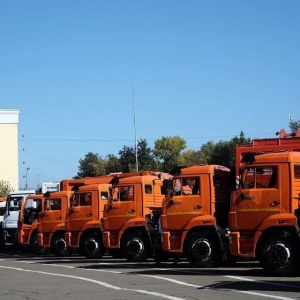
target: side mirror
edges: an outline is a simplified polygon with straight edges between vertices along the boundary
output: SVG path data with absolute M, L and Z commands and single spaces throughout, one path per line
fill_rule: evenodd
M 46 211 L 50 210 L 50 200 L 48 199 L 46 200 L 45 201 L 45 210 L 48 210 Z

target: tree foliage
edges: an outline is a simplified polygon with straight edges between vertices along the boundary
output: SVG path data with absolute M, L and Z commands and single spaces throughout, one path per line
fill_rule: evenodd
M 217 143 L 215 145 L 210 158 L 209 164 L 217 164 L 225 166 L 231 169 L 234 169 L 236 164 L 235 159 L 235 150 L 237 145 L 246 145 L 250 143 L 251 142 L 251 138 L 245 138 L 244 134 L 245 133 L 241 132 L 239 137 L 235 137 L 231 139 L 228 141 L 220 141 Z
M 251 138 L 246 138 L 242 130 L 239 136 L 234 137 L 228 141 L 220 141 L 216 143 L 209 141 L 201 146 L 200 150 L 188 150 L 184 151 L 186 147 L 186 141 L 178 136 L 169 137 L 165 136 L 155 141 L 154 149 L 149 148 L 146 138 L 138 141 L 137 145 L 138 171 L 148 170 L 152 170 L 168 172 L 172 166 L 177 164 L 183 166 L 189 166 L 203 164 L 217 164 L 225 166 L 231 169 L 235 168 L 235 149 L 237 145 L 245 145 L 251 142 Z M 124 145 L 122 149 L 118 152 L 119 157 L 112 154 L 107 155 L 104 159 L 98 154 L 90 152 L 86 154 L 84 159 L 80 159 L 77 178 L 97 176 L 119 172 L 136 172 L 136 154 L 135 147 Z
M 119 151 L 119 156 L 120 156 L 119 160 L 121 165 L 121 168 L 122 172 L 133 172 L 137 171 L 136 164 L 138 161 L 138 169 L 139 171 L 148 170 L 155 170 L 156 166 L 156 161 L 155 161 L 152 149 L 148 146 L 146 139 L 142 139 L 137 142 L 137 151 L 135 151 L 135 147 L 132 147 L 124 146 L 122 150 Z M 136 152 L 137 154 L 137 160 L 136 159 Z
M 108 154 L 106 157 L 105 174 L 116 173 L 121 172 L 121 165 L 120 161 L 118 157 L 112 154 Z
M 155 141 L 154 151 L 153 152 L 154 154 L 157 158 L 158 159 L 161 170 L 166 172 L 170 170 L 171 167 L 177 164 L 178 164 L 180 154 L 186 147 L 186 140 L 185 140 L 181 138 L 177 135 L 172 137 L 167 136 L 162 138 Z
M 80 159 L 79 162 L 79 170 L 77 176 L 77 177 L 81 178 L 88 177 L 93 177 L 98 176 L 105 175 L 105 160 L 104 160 L 97 154 L 90 152 L 86 154 L 84 159 Z
M 139 171 L 148 170 L 156 170 L 157 165 L 154 157 L 153 150 L 149 147 L 147 142 L 146 139 L 142 139 L 138 142 L 137 146 L 137 150 L 138 160 Z
M 121 171 L 125 173 L 131 172 L 135 172 L 136 171 L 136 167 L 135 150 L 133 147 L 129 147 L 124 145 L 122 150 L 119 151 L 119 159 L 121 167 Z
M 0 197 L 3 197 L 7 195 L 12 191 L 13 191 L 13 189 L 9 182 L 2 180 L 0 182 Z
M 204 154 L 199 150 L 199 151 L 192 150 L 188 150 L 183 152 L 179 155 L 178 162 L 178 164 L 182 166 L 190 166 L 204 164 L 206 163 L 206 158 Z

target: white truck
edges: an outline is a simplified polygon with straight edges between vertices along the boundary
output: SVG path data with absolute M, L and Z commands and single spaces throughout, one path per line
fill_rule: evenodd
M 3 216 L 5 211 L 6 201 L 5 199 L 5 201 L 1 201 L 0 204 L 0 224 L 3 220 Z
M 22 201 L 24 201 L 27 196 L 32 194 L 36 194 L 36 190 L 22 190 L 18 191 L 10 192 L 7 198 L 4 212 L 3 219 L 0 224 L 0 251 L 5 251 L 7 245 L 15 245 L 17 241 L 17 232 L 19 212 L 21 207 Z
M 43 194 L 47 192 L 53 192 L 60 191 L 60 182 L 43 182 L 42 185 L 41 191 Z

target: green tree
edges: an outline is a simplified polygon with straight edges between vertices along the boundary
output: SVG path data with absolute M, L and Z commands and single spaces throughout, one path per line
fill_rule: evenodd
M 101 175 L 105 175 L 106 169 L 105 171 L 106 161 L 102 159 L 100 155 L 90 152 L 86 154 L 84 159 L 80 159 L 79 162 L 79 166 L 78 168 L 79 170 L 76 177 L 79 178 L 101 176 Z
M 213 164 L 222 165 L 228 167 L 230 166 L 233 156 L 232 149 L 232 143 L 231 145 L 230 141 L 222 141 L 222 140 L 218 142 L 215 145 L 214 149 L 210 158 L 209 164 Z
M 182 152 L 179 156 L 178 160 L 178 164 L 184 166 L 190 166 L 202 164 L 206 164 L 206 158 L 204 154 L 199 150 L 199 151 L 192 150 L 189 150 Z
M 162 138 L 155 141 L 154 151 L 153 152 L 159 163 L 161 171 L 168 172 L 172 166 L 178 164 L 179 157 L 182 150 L 183 151 L 186 147 L 186 140 L 183 139 L 178 136 L 172 136 L 174 137 L 165 136 L 167 137 L 162 137 Z
M 138 161 L 139 171 L 148 170 L 156 170 L 157 165 L 153 154 L 153 150 L 149 147 L 147 142 L 146 139 L 142 139 L 138 141 L 137 146 L 137 151 Z
M 13 189 L 10 184 L 9 182 L 2 180 L 0 182 L 0 197 L 3 197 L 9 194 L 9 192 L 13 191 Z
M 119 159 L 121 167 L 121 170 L 123 173 L 134 172 L 136 171 L 136 167 L 135 150 L 133 147 L 126 146 L 124 145 L 122 150 L 119 151 Z
M 137 143 L 137 153 L 138 169 L 139 171 L 148 170 L 155 170 L 156 168 L 156 162 L 153 153 L 152 149 L 148 146 L 146 139 L 140 139 Z M 136 172 L 136 154 L 135 147 L 124 146 L 122 150 L 119 151 L 119 159 L 121 166 L 122 173 L 123 172 Z
M 106 164 L 105 168 L 106 172 L 105 172 L 106 174 L 115 173 L 121 172 L 121 165 L 120 161 L 118 157 L 112 154 L 108 154 L 106 157 Z
M 203 158 L 203 163 L 206 164 L 210 164 L 212 160 L 213 159 L 211 159 L 214 152 L 215 147 L 215 143 L 211 141 L 206 142 L 208 143 L 202 145 L 200 149 L 201 154 L 202 152 Z
M 240 135 L 238 138 L 237 136 L 233 138 L 228 141 L 222 141 L 222 140 L 215 144 L 215 145 L 212 152 L 209 163 L 212 164 L 217 164 L 225 166 L 233 170 L 234 169 L 236 164 L 235 157 L 235 150 L 237 145 L 246 145 L 250 143 L 251 143 L 251 139 L 245 137 L 243 132 L 241 131 Z

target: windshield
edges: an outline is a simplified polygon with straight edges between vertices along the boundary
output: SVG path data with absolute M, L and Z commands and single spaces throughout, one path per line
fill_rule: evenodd
M 38 214 L 41 210 L 42 199 L 26 199 L 26 201 L 24 211 L 23 220 L 25 224 L 30 224 L 35 220 L 37 219 Z
M 8 196 L 8 210 L 11 211 L 16 211 L 20 210 L 21 206 L 21 201 L 22 203 L 23 196 Z
M 42 200 L 40 199 L 26 199 L 25 208 L 26 209 L 30 210 L 32 209 L 36 209 L 37 211 L 41 211 L 41 204 Z

